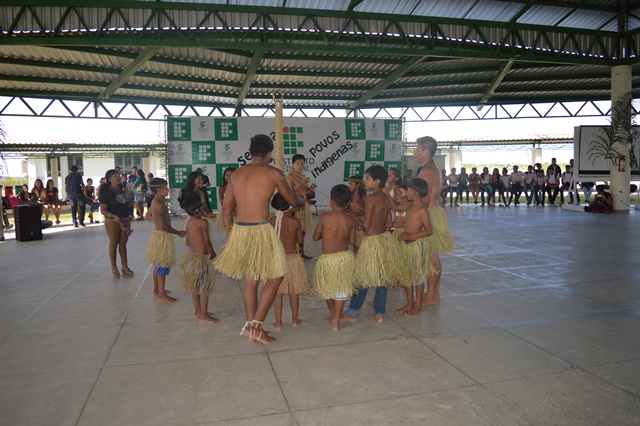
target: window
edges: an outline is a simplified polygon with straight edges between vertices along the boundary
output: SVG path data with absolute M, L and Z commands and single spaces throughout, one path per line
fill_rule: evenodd
M 80 154 L 74 154 L 72 155 L 68 155 L 67 158 L 68 159 L 67 170 L 70 170 L 73 165 L 77 165 L 81 173 L 83 170 L 83 156 Z M 52 162 L 54 159 L 57 161 L 58 177 L 62 176 L 61 175 L 61 170 L 60 155 L 53 156 L 49 155 L 47 157 L 47 169 L 50 176 L 52 169 Z
M 125 154 L 115 154 L 115 166 L 120 167 L 122 171 L 129 174 L 133 166 L 140 167 L 142 162 L 142 154 L 123 153 Z

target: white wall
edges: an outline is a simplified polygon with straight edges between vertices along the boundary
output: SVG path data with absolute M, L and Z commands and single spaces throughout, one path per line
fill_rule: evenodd
M 94 184 L 96 184 L 95 177 L 103 177 L 107 171 L 114 168 L 115 164 L 113 156 L 109 157 L 93 157 L 89 158 L 85 157 L 83 159 L 83 174 L 85 178 L 90 177 L 94 180 Z
M 27 162 L 28 162 L 27 168 L 28 174 L 28 185 L 30 190 L 34 186 L 35 179 L 41 179 L 44 184 L 47 178 L 46 167 L 46 159 L 36 158 L 28 158 Z

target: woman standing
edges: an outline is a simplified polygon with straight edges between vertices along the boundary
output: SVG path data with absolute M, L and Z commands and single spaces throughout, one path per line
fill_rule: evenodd
M 135 219 L 139 221 L 144 220 L 144 205 L 145 197 L 147 189 L 147 182 L 145 178 L 145 174 L 143 170 L 137 169 L 137 177 L 134 182 L 135 188 L 135 195 L 134 199 L 138 217 L 139 218 Z
M 107 182 L 100 188 L 99 194 L 100 208 L 102 213 L 105 217 L 105 229 L 109 238 L 109 255 L 112 268 L 112 273 L 114 278 L 119 278 L 120 274 L 116 262 L 116 251 L 119 251 L 122 265 L 122 274 L 126 276 L 133 276 L 133 272 L 128 266 L 126 245 L 131 232 L 129 211 L 130 193 L 127 193 L 126 186 L 120 182 L 120 174 L 114 169 L 107 171 L 105 177 Z
M 219 213 L 215 223 L 215 228 L 221 230 L 225 228 L 222 211 L 222 207 L 226 190 L 232 174 L 236 169 L 232 167 L 229 167 L 224 170 L 222 180 L 222 185 L 218 189 L 218 194 L 220 210 L 220 213 Z

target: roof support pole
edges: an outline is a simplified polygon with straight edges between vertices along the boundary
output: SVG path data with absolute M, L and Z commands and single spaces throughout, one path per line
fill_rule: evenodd
M 630 65 L 612 66 L 611 73 L 611 100 L 612 104 L 611 113 L 611 122 L 614 127 L 629 134 L 625 136 L 620 136 L 616 130 L 616 137 L 631 138 L 630 132 L 632 112 L 630 95 L 632 87 L 632 68 Z M 616 141 L 612 146 L 619 155 L 610 165 L 611 193 L 613 200 L 613 205 L 614 211 L 627 212 L 630 210 L 629 202 L 630 198 L 630 174 L 629 145 Z M 621 164 L 623 156 L 625 158 L 624 165 Z
M 479 102 L 477 107 L 477 111 L 481 111 L 484 106 L 489 99 L 493 94 L 500 84 L 510 69 L 514 61 L 510 60 L 502 64 L 500 68 L 492 80 L 480 101 Z
M 158 47 L 150 47 L 152 48 L 147 48 L 137 57 L 110 83 L 108 87 L 99 94 L 97 99 L 100 101 L 107 99 L 123 85 L 125 84 L 130 77 L 134 74 L 150 59 L 161 49 Z
M 402 65 L 397 68 L 390 74 L 379 82 L 368 92 L 363 95 L 356 101 L 351 104 L 347 109 L 349 111 L 356 109 L 377 95 L 394 82 L 427 58 L 429 56 L 425 56 L 421 57 L 415 57 L 410 59 Z

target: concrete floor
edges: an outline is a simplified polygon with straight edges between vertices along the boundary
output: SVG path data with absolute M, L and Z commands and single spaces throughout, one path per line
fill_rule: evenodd
M 173 270 L 167 285 L 180 300 L 174 304 L 160 304 L 151 296 L 152 279 L 145 261 L 145 249 L 153 223 L 137 223 L 128 248 L 135 277 L 112 280 L 106 250 L 107 236 L 99 224 L 76 230 L 69 226 L 46 230 L 42 242 L 16 242 L 12 237 L 0 245 L 0 425 L 310 425 L 323 424 L 481 425 L 486 424 L 637 425 L 640 421 L 640 259 L 637 254 L 640 231 L 637 212 L 601 215 L 563 211 L 557 208 L 485 208 L 464 205 L 448 211 L 457 251 L 443 257 L 442 302 L 415 318 L 397 316 L 392 311 L 403 304 L 403 291 L 389 291 L 387 322 L 381 325 L 369 320 L 371 294 L 359 321 L 334 334 L 325 324 L 326 304 L 305 295 L 301 301 L 302 326 L 293 330 L 285 308 L 285 327 L 272 346 L 249 344 L 238 334 L 244 322 L 241 284 L 218 275 L 212 310 L 221 322 L 215 325 L 200 325 L 193 319 L 191 297 L 176 288 L 177 270 Z M 307 243 L 309 254 L 320 255 L 320 244 Z M 221 238 L 214 230 L 216 251 L 220 252 Z M 187 249 L 178 242 L 178 257 Z M 178 228 L 184 219 L 173 219 Z

